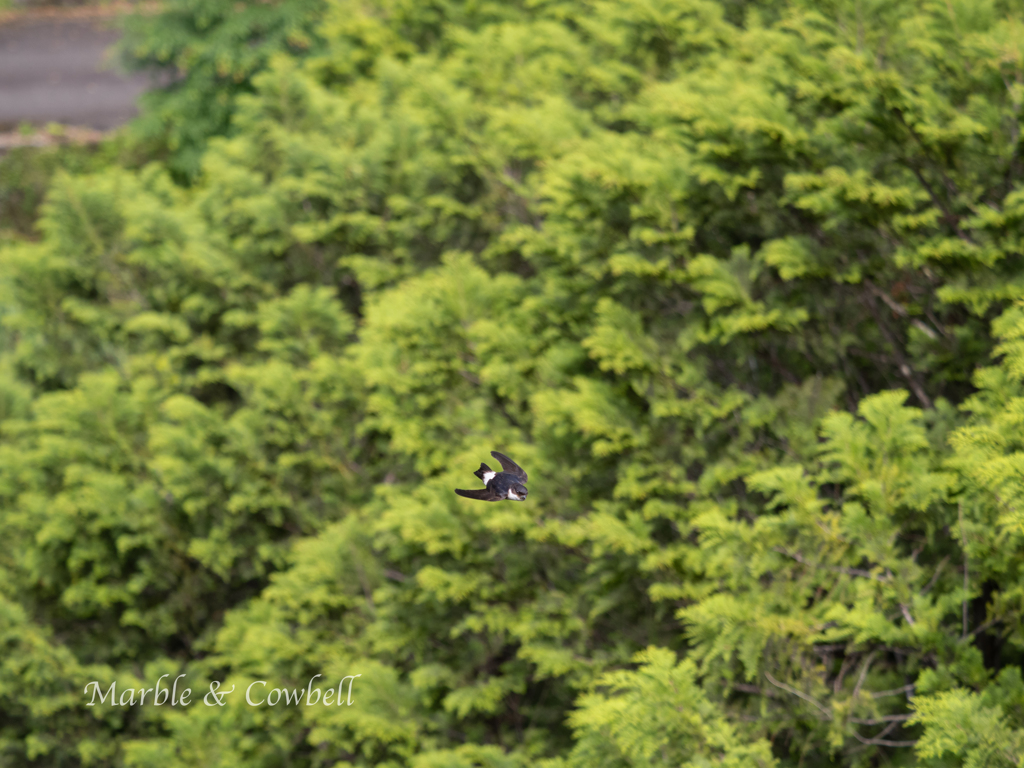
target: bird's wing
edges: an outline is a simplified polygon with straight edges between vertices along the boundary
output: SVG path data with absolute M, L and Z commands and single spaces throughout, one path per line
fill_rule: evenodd
M 495 501 L 500 500 L 501 497 L 497 496 L 491 490 L 484 488 L 486 489 L 472 490 L 455 489 L 455 493 L 463 497 L 476 500 L 491 501 Z
M 510 458 L 499 452 L 495 451 L 491 451 L 491 455 L 499 461 L 504 471 L 517 477 L 521 482 L 525 484 L 528 478 L 527 473 Z

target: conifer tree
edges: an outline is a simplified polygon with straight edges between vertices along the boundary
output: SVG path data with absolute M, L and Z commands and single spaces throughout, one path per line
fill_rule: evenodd
M 1020 599 L 1024 334 L 1020 136 L 1023 16 L 1012 3 L 909 0 L 865 7 L 855 0 L 728 3 L 711 0 L 485 3 L 334 0 L 320 15 L 293 1 L 241 13 L 236 24 L 271 18 L 266 45 L 250 48 L 223 7 L 199 24 L 197 5 L 172 5 L 186 28 L 171 57 L 198 57 L 173 95 L 224 104 L 182 141 L 201 171 L 181 187 L 182 159 L 54 178 L 39 223 L 40 238 L 0 249 L 5 311 L 0 359 L 0 755 L 9 765 L 576 766 L 1018 765 L 1024 725 Z M 214 680 L 235 691 L 222 707 L 87 707 L 86 682 L 135 688 L 184 673 L 197 692 Z M 495 447 L 529 470 L 529 501 L 482 504 L 453 495 Z M 293 691 L 352 677 L 350 706 L 250 705 L 241 693 L 258 680 Z M 239 64 L 237 87 L 213 76 L 219 59 Z M 293 28 L 317 44 L 282 44 Z

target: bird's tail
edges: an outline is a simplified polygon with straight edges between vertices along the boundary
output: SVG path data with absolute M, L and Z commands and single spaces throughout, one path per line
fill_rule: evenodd
M 474 475 L 478 477 L 478 478 L 483 481 L 484 473 L 488 473 L 492 471 L 485 463 L 481 463 L 480 468 L 474 472 Z

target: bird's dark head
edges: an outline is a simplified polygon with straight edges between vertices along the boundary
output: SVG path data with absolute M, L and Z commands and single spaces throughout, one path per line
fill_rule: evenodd
M 528 494 L 528 490 L 525 485 L 518 483 L 514 483 L 509 490 L 509 498 L 513 500 L 521 501 L 525 500 Z

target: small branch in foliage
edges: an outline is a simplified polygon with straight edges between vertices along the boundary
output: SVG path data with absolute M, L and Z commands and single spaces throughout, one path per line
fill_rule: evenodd
M 952 338 L 951 334 L 936 316 L 927 304 L 924 308 L 924 312 L 934 328 L 940 332 L 945 338 Z
M 823 713 L 827 720 L 832 720 L 833 716 L 831 712 L 823 706 L 812 697 L 786 684 L 776 680 L 771 674 L 765 671 L 765 676 L 771 684 L 783 690 L 793 694 L 810 703 Z
M 918 318 L 911 318 L 908 310 L 888 293 L 880 289 L 871 281 L 865 278 L 863 282 L 868 289 L 898 315 L 905 318 L 909 319 L 910 323 L 920 330 L 933 340 L 937 340 L 939 337 L 938 333 Z
M 886 716 L 879 720 L 866 720 L 850 718 L 851 722 L 868 725 L 877 725 L 887 721 L 889 723 L 884 728 L 873 737 L 865 738 L 853 730 L 854 736 L 861 742 L 868 745 L 887 746 L 912 746 L 917 742 L 913 741 L 895 741 L 882 738 L 887 735 L 901 723 L 912 718 L 911 714 L 905 715 L 900 715 Z
M 905 721 L 910 719 L 913 715 L 909 714 L 890 715 L 886 715 L 876 719 L 849 718 L 850 722 L 863 725 L 881 725 L 887 723 L 892 723 Z
M 800 563 L 810 567 L 823 568 L 848 575 L 873 579 L 882 582 L 886 582 L 890 580 L 890 575 L 878 575 L 866 570 L 837 566 L 823 566 L 808 562 L 801 554 L 789 552 L 782 547 L 777 546 L 773 550 L 791 558 Z
M 916 686 L 916 684 L 909 684 L 899 688 L 876 692 L 872 692 L 870 695 L 874 698 L 879 698 L 906 693 L 912 692 Z
M 965 234 L 959 225 L 959 219 L 939 197 L 924 177 L 919 168 L 907 159 L 906 164 L 911 170 L 932 199 L 933 204 L 941 210 L 946 221 L 951 227 L 958 238 L 970 244 L 974 244 L 967 234 Z
M 942 201 L 938 195 L 924 178 L 919 168 L 908 157 L 906 162 L 930 196 L 934 204 L 942 210 L 948 223 L 953 229 L 958 238 L 970 244 L 976 244 L 960 227 L 960 218 L 953 212 L 948 203 Z M 902 110 L 896 108 L 894 111 L 898 119 L 911 135 L 922 151 L 926 160 L 931 160 L 930 153 L 924 142 L 916 130 L 906 120 Z M 959 197 L 960 193 L 955 184 L 943 170 L 941 163 L 934 163 L 934 169 L 939 175 L 948 193 L 954 197 Z
M 967 636 L 972 637 L 978 635 L 1002 620 L 1000 618 L 994 617 L 980 625 L 975 629 L 969 632 Z
M 948 555 L 939 562 L 933 575 L 925 587 L 921 590 L 920 594 L 923 595 L 930 591 L 936 582 L 941 572 L 950 559 Z
M 921 404 L 927 409 L 931 409 L 933 405 L 930 397 L 926 394 L 922 385 L 918 380 L 901 350 L 901 344 L 888 326 L 881 314 L 877 309 L 875 302 L 869 298 L 866 302 L 871 313 L 874 317 L 880 330 L 892 346 L 893 353 L 896 359 L 897 368 L 906 381 Z
M 964 594 L 962 604 L 962 639 L 966 639 L 968 635 L 968 595 L 969 583 L 968 560 L 967 546 L 962 509 L 962 502 L 958 502 L 958 517 L 962 541 L 963 559 L 963 586 Z
M 846 674 L 855 663 L 856 659 L 855 655 L 851 654 L 844 658 L 833 686 L 834 693 L 838 695 L 840 691 Z
M 739 691 L 747 693 L 751 693 L 760 695 L 764 695 L 764 691 L 759 687 L 754 685 L 741 683 L 733 683 L 732 688 Z
M 862 743 L 868 745 L 899 747 L 908 747 L 913 746 L 917 743 L 916 740 L 905 740 L 897 741 L 884 739 L 876 737 L 866 739 L 854 731 L 853 735 Z M 883 733 L 888 732 L 883 730 Z
M 858 696 L 867 674 L 874 659 L 878 652 L 877 650 L 874 650 L 866 657 L 856 684 L 851 697 L 852 699 L 856 699 Z
M 814 651 L 822 653 L 830 653 L 835 651 L 844 650 L 848 647 L 846 643 L 837 643 L 835 644 L 830 644 L 814 645 Z M 826 625 L 825 629 L 837 626 L 836 622 L 830 622 L 831 627 Z
M 356 573 L 364 594 L 371 616 L 375 616 L 376 612 L 375 604 L 372 597 L 372 589 L 364 570 L 358 559 L 354 557 L 353 562 Z

